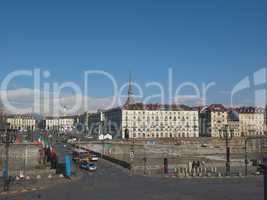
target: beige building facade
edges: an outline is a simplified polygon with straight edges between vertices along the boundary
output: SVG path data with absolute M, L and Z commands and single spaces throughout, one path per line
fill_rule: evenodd
M 201 110 L 200 115 L 200 136 L 205 137 L 223 137 L 226 131 L 233 137 L 238 137 L 259 136 L 264 135 L 265 125 L 265 116 L 263 108 L 249 107 L 231 108 L 227 108 L 220 104 L 213 104 Z
M 242 108 L 237 108 L 236 110 L 239 114 L 240 132 L 240 136 L 246 137 L 249 136 L 259 136 L 264 135 L 265 122 L 264 115 L 264 110 L 263 108 L 247 107 L 240 107 Z
M 200 124 L 201 122 L 200 129 L 200 136 L 205 137 L 223 137 L 224 131 L 226 128 L 227 123 L 228 119 L 227 109 L 221 104 L 212 104 L 212 105 L 205 107 L 200 111 Z

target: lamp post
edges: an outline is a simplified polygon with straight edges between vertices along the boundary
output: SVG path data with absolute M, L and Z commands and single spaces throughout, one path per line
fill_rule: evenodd
M 230 153 L 229 140 L 232 139 L 232 135 L 229 130 L 229 126 L 226 124 L 223 131 L 223 138 L 225 139 L 226 155 L 226 162 L 225 166 L 226 172 L 226 176 L 230 176 L 231 172 L 230 171 Z
M 132 139 L 131 143 L 132 141 L 131 146 L 130 158 L 131 160 L 131 175 L 133 175 L 133 169 L 134 155 L 134 148 L 135 142 L 134 135 L 132 135 Z
M 265 136 L 249 136 L 251 137 L 246 137 L 245 140 L 245 176 L 247 176 L 248 172 L 248 163 L 249 163 L 248 161 L 247 148 L 248 150 L 247 146 L 248 146 L 247 144 L 249 140 L 260 140 L 261 142 L 261 150 L 260 148 L 261 153 L 261 157 L 263 157 L 263 144 L 265 139 L 267 139 L 267 137 Z
M 264 157 L 263 160 L 262 164 L 260 166 L 263 170 L 263 171 L 264 177 L 263 175 L 264 181 L 264 200 L 267 200 L 267 157 Z
M 105 146 L 104 139 L 105 141 L 104 135 L 106 131 L 105 128 L 105 121 L 104 114 L 101 110 L 101 112 L 99 112 L 100 117 L 99 132 L 99 139 L 103 140 L 102 141 L 102 151 L 101 158 L 103 158 L 103 156 L 105 153 Z M 101 138 L 102 137 L 104 138 Z
M 128 137 L 132 137 L 131 138 L 130 153 L 130 172 L 132 176 L 133 173 L 133 169 L 134 153 L 134 148 L 135 142 L 134 135 L 132 132 L 131 136 L 130 136 L 128 128 L 128 126 L 126 126 L 126 128 L 125 132 L 127 133 Z
M 101 157 L 103 160 L 103 156 L 105 152 L 105 146 L 104 139 L 102 139 L 102 152 Z
M 9 191 L 9 185 L 10 181 L 9 176 L 9 146 L 12 141 L 12 139 L 11 130 L 6 127 L 9 127 L 9 124 L 6 124 L 3 131 L 4 134 L 2 136 L 2 143 L 6 144 L 5 145 L 5 155 L 4 168 L 3 173 L 4 179 L 4 183 L 3 187 L 4 191 Z
M 249 139 L 250 138 L 245 138 L 245 176 L 247 176 L 248 172 L 248 162 L 247 149 L 247 142 Z

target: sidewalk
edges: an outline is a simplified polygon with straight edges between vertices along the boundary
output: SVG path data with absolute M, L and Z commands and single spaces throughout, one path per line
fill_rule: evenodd
M 24 179 L 14 180 L 10 183 L 9 191 L 3 191 L 3 187 L 4 181 L 2 177 L 0 177 L 0 196 L 5 195 L 10 195 L 15 194 L 28 192 L 40 190 L 60 184 L 64 184 L 69 182 L 72 181 L 72 182 L 80 179 L 81 175 L 79 172 L 77 175 L 73 175 L 70 179 L 64 177 L 57 174 L 55 176 L 55 174 L 51 177 L 46 176 L 40 177 L 37 178 L 37 176 L 29 179 L 29 180 Z

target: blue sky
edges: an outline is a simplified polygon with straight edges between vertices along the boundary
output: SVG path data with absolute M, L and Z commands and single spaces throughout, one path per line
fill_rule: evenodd
M 40 68 L 51 72 L 50 82 L 56 81 L 60 82 L 73 81 L 80 85 L 83 84 L 83 71 L 96 69 L 107 71 L 115 77 L 120 86 L 127 81 L 129 71 L 132 71 L 134 81 L 142 85 L 151 81 L 157 81 L 161 83 L 167 88 L 168 68 L 173 68 L 174 76 L 174 87 L 185 81 L 195 82 L 200 87 L 202 82 L 207 83 L 213 81 L 217 84 L 210 90 L 208 98 L 210 103 L 221 102 L 226 104 L 229 100 L 227 94 L 239 80 L 266 66 L 267 62 L 267 2 L 263 0 L 205 0 L 201 1 L 195 0 L 160 0 L 82 1 L 11 1 L 0 1 L 0 81 L 10 72 L 19 69 L 27 69 Z M 111 87 L 108 81 L 100 77 L 91 77 L 90 96 L 111 96 Z M 14 83 L 13 88 L 26 87 L 33 87 L 30 80 L 19 79 Z M 250 91 L 246 91 L 235 100 L 241 103 L 248 102 L 251 95 Z M 146 95 L 151 94 L 152 90 L 145 90 Z

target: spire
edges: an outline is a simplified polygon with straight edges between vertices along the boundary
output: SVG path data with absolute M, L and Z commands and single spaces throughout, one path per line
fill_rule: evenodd
M 128 95 L 125 105 L 129 105 L 134 103 L 133 93 L 132 88 L 132 80 L 131 71 L 129 74 L 128 92 Z
M 132 96 L 133 95 L 132 86 L 131 84 L 132 80 L 131 71 L 129 74 L 129 78 L 128 91 L 128 97 Z

